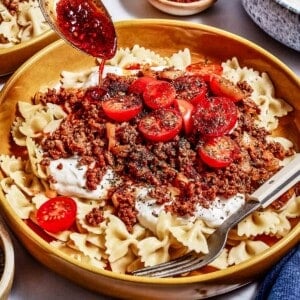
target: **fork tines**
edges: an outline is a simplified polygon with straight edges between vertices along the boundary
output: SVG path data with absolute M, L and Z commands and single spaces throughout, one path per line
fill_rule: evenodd
M 149 267 L 146 267 L 142 269 L 134 271 L 133 275 L 141 276 L 156 277 L 168 277 L 182 274 L 190 271 L 195 269 L 195 265 L 197 265 L 203 261 L 203 258 L 193 253 L 189 253 L 177 259 L 157 265 Z M 202 263 L 200 266 L 201 267 Z

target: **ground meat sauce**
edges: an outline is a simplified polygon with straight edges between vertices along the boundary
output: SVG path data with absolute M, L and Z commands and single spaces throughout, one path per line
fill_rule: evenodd
M 181 216 L 192 215 L 197 204 L 208 207 L 217 195 L 227 198 L 239 193 L 251 193 L 279 169 L 278 160 L 292 154 L 278 143 L 266 143 L 266 137 L 268 133 L 265 129 L 255 126 L 254 121 L 259 109 L 253 101 L 248 97 L 236 103 L 238 110 L 238 124 L 229 135 L 240 147 L 240 154 L 229 166 L 222 168 L 211 168 L 202 162 L 197 153 L 197 148 L 205 141 L 196 131 L 187 137 L 182 131 L 172 141 L 162 142 L 153 142 L 145 140 L 138 129 L 139 120 L 150 112 L 145 106 L 139 115 L 127 122 L 118 123 L 107 119 L 102 108 L 102 103 L 112 97 L 119 97 L 128 93 L 128 88 L 135 78 L 110 74 L 103 80 L 101 88 L 49 90 L 45 93 L 36 94 L 36 98 L 43 103 L 49 102 L 61 105 L 68 115 L 54 133 L 43 138 L 40 143 L 44 152 L 43 165 L 47 166 L 50 160 L 70 157 L 76 155 L 80 156 L 80 164 L 89 166 L 86 176 L 86 187 L 91 190 L 96 189 L 107 169 L 111 168 L 124 179 L 124 183 L 110 192 L 111 197 L 108 201 L 114 208 L 114 213 L 123 220 L 130 231 L 137 220 L 137 213 L 135 209 L 135 200 L 132 189 L 133 184 L 151 185 L 155 188 L 150 191 L 160 205 L 165 203 L 165 210 Z M 183 91 L 184 87 L 189 87 L 189 76 L 184 76 L 178 80 L 166 79 L 175 86 L 181 98 L 185 94 L 189 99 L 191 91 Z M 100 208 L 92 210 L 85 218 L 90 225 L 97 225 L 104 219 Z M 179 191 L 175 200 L 170 203 L 167 189 L 170 185 L 176 187 Z M 251 142 L 247 144 L 242 141 L 245 130 L 251 138 Z M 107 133 L 108 124 L 113 127 L 114 136 L 112 140 Z M 248 84 L 244 82 L 239 86 L 249 92 L 250 88 Z M 280 206 L 283 198 L 274 207 Z M 155 76 L 160 77 L 159 72 L 155 72 Z M 204 85 L 203 81 L 199 80 L 199 85 Z M 141 71 L 138 76 L 143 76 Z

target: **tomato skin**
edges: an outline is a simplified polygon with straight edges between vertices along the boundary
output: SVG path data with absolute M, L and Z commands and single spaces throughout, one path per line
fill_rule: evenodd
M 208 138 L 221 136 L 231 131 L 235 125 L 237 121 L 238 114 L 238 110 L 233 101 L 228 98 L 224 97 L 210 97 L 199 102 L 195 108 L 195 112 L 193 116 L 194 129 L 204 136 Z
M 210 77 L 210 88 L 213 94 L 218 96 L 222 96 L 230 98 L 232 101 L 236 102 L 242 100 L 245 96 L 244 92 L 237 86 L 234 84 L 229 80 L 225 78 L 220 76 L 215 75 Z
M 170 107 L 173 103 L 176 95 L 176 91 L 173 85 L 170 83 L 166 81 L 158 80 L 154 80 L 156 81 L 151 82 L 146 85 L 145 90 L 143 94 L 144 101 L 147 106 L 152 109 L 157 109 Z
M 61 231 L 66 230 L 71 227 L 75 220 L 77 211 L 77 207 L 76 203 L 72 198 L 63 196 L 59 196 L 50 199 L 41 205 L 37 211 L 36 217 L 38 225 L 45 230 L 52 233 L 56 233 Z
M 181 115 L 183 120 L 183 124 L 184 130 L 187 135 L 191 134 L 193 129 L 193 124 L 192 115 L 194 111 L 194 105 L 190 102 L 185 100 L 179 99 L 175 99 L 174 104 L 175 106 L 179 111 Z
M 155 81 L 156 79 L 152 77 L 148 76 L 138 77 L 135 81 L 134 80 L 131 84 L 128 89 L 128 92 L 131 93 L 142 94 L 145 90 L 146 86 L 151 82 Z
M 173 81 L 173 84 L 176 90 L 176 98 L 178 99 L 182 99 L 188 101 L 189 101 L 194 105 L 196 105 L 199 100 L 199 99 L 206 98 L 208 93 L 208 86 L 201 76 L 197 75 L 184 75 L 186 76 L 181 76 L 177 78 Z
M 223 168 L 227 166 L 232 163 L 239 153 L 239 149 L 237 144 L 230 137 L 226 136 L 220 136 L 222 137 L 213 138 L 207 141 L 199 148 L 198 152 L 200 157 L 204 163 L 211 167 L 216 168 Z
M 141 112 L 142 108 L 142 101 L 137 97 L 133 95 L 123 95 L 125 96 L 120 96 L 108 99 L 109 100 L 103 101 L 102 106 L 104 113 L 110 118 L 115 121 L 119 122 L 123 122 L 128 121 L 135 117 Z
M 141 119 L 138 125 L 138 129 L 147 140 L 154 142 L 165 142 L 173 139 L 180 131 L 182 127 L 182 118 L 179 112 L 174 109 L 169 108 L 165 109 L 155 110 Z
M 208 82 L 210 79 L 211 75 L 218 74 L 216 75 L 221 75 L 223 71 L 223 69 L 221 65 L 217 63 L 206 61 L 201 61 L 190 65 L 186 67 L 186 71 L 191 73 L 201 75 L 204 80 Z

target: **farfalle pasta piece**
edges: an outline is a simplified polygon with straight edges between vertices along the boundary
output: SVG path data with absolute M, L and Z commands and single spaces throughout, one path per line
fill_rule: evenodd
M 26 173 L 23 171 L 17 171 L 12 173 L 11 172 L 10 176 L 14 181 L 17 186 L 25 193 L 29 196 L 32 196 L 38 193 L 42 190 L 43 190 L 43 187 L 41 183 L 38 178 L 31 173 Z
M 5 175 L 9 176 L 13 173 L 17 171 L 20 171 L 25 169 L 25 160 L 24 162 L 21 158 L 17 158 L 13 156 L 3 155 L 5 154 L 1 155 L 0 156 L 0 166 Z
M 203 221 L 199 219 L 193 223 L 189 222 L 185 224 L 171 224 L 169 229 L 173 236 L 182 244 L 187 247 L 188 251 L 194 251 L 198 253 L 208 253 L 207 239 L 207 235 L 213 234 L 214 229 L 207 227 Z
M 43 111 L 37 111 L 33 116 L 25 120 L 19 128 L 19 130 L 24 136 L 35 138 L 41 136 L 44 131 L 44 129 L 49 123 L 53 121 L 53 118 L 51 114 L 47 112 Z
M 287 205 L 284 210 L 281 211 L 283 212 L 280 212 L 280 215 L 284 216 L 287 218 L 295 218 L 300 217 L 300 196 L 297 196 L 297 198 L 294 194 L 294 196 L 291 200 L 293 201 L 289 201 Z
M 142 65 L 149 64 L 153 66 L 165 66 L 169 63 L 168 62 L 165 58 L 162 57 L 158 54 L 150 50 L 145 48 L 138 45 L 134 45 L 131 49 L 127 48 L 122 48 L 118 49 L 114 57 L 111 59 L 107 61 L 107 64 L 120 67 L 123 68 L 130 66 L 132 64 L 140 64 Z
M 4 155 L 0 155 L 0 166 L 2 170 L 6 175 L 10 177 L 14 183 L 21 190 L 29 196 L 36 194 L 42 190 L 42 186 L 38 178 L 33 175 L 31 169 L 26 167 L 27 163 L 19 158 L 11 157 Z
M 26 144 L 26 136 L 22 133 L 21 133 L 19 129 L 21 125 L 22 126 L 24 119 L 20 117 L 16 117 L 16 118 L 13 123 L 11 128 L 11 132 L 14 142 L 19 146 L 25 146 Z
M 109 219 L 107 226 L 106 233 L 106 240 L 105 245 L 107 250 L 106 251 L 110 262 L 114 262 L 127 254 L 129 250 L 129 247 L 133 245 L 137 245 L 138 241 L 144 237 L 145 233 L 145 229 L 138 224 L 133 227 L 133 232 L 129 233 L 125 225 L 120 219 L 113 215 L 110 215 L 108 219 Z
M 26 144 L 29 158 L 33 174 L 39 178 L 42 179 L 46 179 L 47 177 L 46 171 L 44 169 L 41 165 L 40 162 L 42 161 L 43 157 L 43 152 L 41 148 L 37 146 L 33 140 L 33 139 L 29 138 L 26 138 Z
M 240 241 L 242 242 L 238 245 L 230 249 L 228 255 L 228 265 L 231 265 L 238 264 L 245 261 L 262 252 L 269 248 L 269 246 L 265 243 L 261 241 L 257 241 L 248 240 L 244 241 Z
M 34 105 L 28 102 L 22 101 L 18 101 L 18 109 L 21 115 L 24 119 L 29 119 L 34 116 L 36 112 L 43 109 L 43 106 L 40 104 L 38 104 Z
M 96 243 L 93 239 L 94 243 L 91 243 L 92 238 L 89 239 L 90 234 L 88 232 L 87 234 L 74 232 L 70 234 L 68 244 L 69 246 L 78 250 L 82 252 L 84 255 L 94 259 L 101 260 L 102 258 L 106 258 L 106 255 L 103 249 L 105 245 L 101 245 L 101 240 L 98 236 L 98 243 Z M 98 247 L 100 243 L 101 247 Z
M 132 271 L 137 269 L 138 268 L 143 266 L 143 265 L 137 257 L 130 247 L 129 248 L 126 254 L 118 259 L 112 262 L 110 262 L 110 266 L 113 272 L 120 273 L 132 272 Z M 138 264 L 135 266 L 133 265 Z M 139 264 L 136 263 L 140 262 L 139 263 Z
M 217 269 L 225 269 L 229 266 L 228 261 L 228 249 L 224 248 L 221 253 L 215 260 L 208 264 L 208 265 Z
M 49 29 L 49 25 L 48 24 L 44 19 L 43 15 L 39 7 L 39 5 L 38 1 L 30 0 L 26 3 L 22 2 L 19 4 L 20 8 L 20 12 L 18 16 L 18 24 L 23 27 L 23 28 L 18 35 L 21 41 L 23 41 L 27 40 L 32 37 L 37 36 Z
M 278 125 L 278 118 L 286 115 L 288 112 L 292 111 L 292 107 L 287 103 L 283 99 L 275 97 L 275 91 L 274 86 L 272 82 L 267 73 L 264 72 L 260 75 L 259 72 L 247 67 L 240 67 L 239 63 L 236 57 L 226 61 L 227 62 L 222 63 L 223 71 L 223 76 L 235 83 L 246 80 L 253 90 L 251 94 L 251 97 L 254 101 L 260 108 L 260 113 L 258 116 L 258 120 L 257 124 L 262 127 L 271 130 L 275 129 Z
M 58 241 L 53 241 L 49 244 L 58 249 L 68 256 L 82 263 L 90 265 L 100 269 L 105 269 L 106 265 L 105 261 L 96 259 L 89 256 L 84 255 L 82 252 L 77 249 L 68 246 L 66 243 Z
M 184 70 L 187 66 L 191 64 L 192 60 L 191 59 L 191 55 L 189 49 L 185 48 L 184 50 L 180 50 L 179 52 L 175 53 L 170 57 L 169 61 L 169 65 L 173 66 L 176 68 L 174 69 Z
M 45 106 L 38 104 L 33 104 L 21 101 L 19 101 L 18 105 L 20 113 L 24 119 L 22 122 L 19 118 L 18 122 L 14 126 L 13 132 L 16 134 L 34 138 L 39 136 L 43 133 L 49 133 L 55 131 L 59 126 L 61 122 L 66 116 L 66 114 L 61 107 L 55 104 L 49 103 Z
M 63 71 L 61 74 L 61 84 L 63 88 L 85 88 L 90 86 L 94 86 L 98 84 L 99 77 L 98 72 L 98 67 L 92 67 L 82 71 L 72 72 L 67 71 Z
M 275 235 L 279 231 L 279 227 L 282 222 L 276 212 L 265 210 L 267 211 L 257 211 L 253 213 L 240 222 L 237 226 L 237 232 L 239 236 L 245 236 L 249 237 L 264 234 L 270 235 L 268 234 Z
M 158 217 L 155 229 L 155 236 L 150 236 L 145 238 L 138 243 L 138 253 L 141 258 L 141 260 L 146 266 L 150 266 L 164 262 L 171 260 L 170 252 L 171 247 L 172 249 L 172 244 L 175 244 L 175 249 L 178 244 L 178 242 L 172 235 L 170 231 L 171 224 L 182 224 L 179 219 L 173 218 L 171 214 L 162 212 Z
M 48 24 L 45 20 L 41 11 L 37 0 L 28 0 L 26 1 L 17 1 L 15 4 L 16 13 L 12 14 L 4 3 L 0 2 L 0 33 L 3 37 L 0 44 L 0 48 L 5 48 L 13 46 L 22 42 L 28 40 L 33 37 L 37 36 L 44 32 L 50 28 Z
M 140 241 L 138 245 L 139 250 L 138 254 L 141 256 L 141 260 L 144 264 L 146 266 L 151 266 L 165 262 L 169 261 L 170 259 L 169 249 L 170 247 L 170 238 L 167 234 L 162 240 L 160 240 L 156 237 L 152 236 L 153 237 L 148 237 Z
M 19 31 L 19 27 L 17 23 L 17 18 L 11 14 L 5 5 L 4 5 L 1 0 L 0 5 L 0 34 L 4 37 L 2 38 L 3 42 L 1 43 L 0 44 L 0 48 L 5 48 L 10 47 L 17 43 L 18 43 L 18 41 L 17 36 Z
M 18 216 L 22 219 L 28 219 L 30 215 L 30 213 L 34 211 L 34 206 L 30 201 L 18 187 L 14 184 L 10 186 L 6 185 L 5 190 L 6 195 L 5 195 L 8 202 L 12 207 Z
M 92 226 L 87 223 L 86 218 L 85 218 L 87 214 L 93 210 L 93 208 L 99 208 L 100 205 L 99 201 L 90 201 L 86 202 L 75 199 L 75 200 L 77 204 L 77 212 L 76 221 L 80 231 L 83 232 L 87 232 L 102 235 L 105 231 L 107 226 L 106 221 L 107 218 L 110 213 L 110 209 L 106 208 L 103 212 L 104 221 L 99 224 L 96 226 Z

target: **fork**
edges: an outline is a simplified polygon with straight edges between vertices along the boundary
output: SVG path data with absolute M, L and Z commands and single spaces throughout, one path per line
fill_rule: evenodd
M 186 273 L 200 268 L 208 264 L 217 258 L 221 253 L 226 243 L 229 230 L 238 223 L 253 212 L 261 208 L 265 208 L 283 194 L 300 180 L 300 154 L 296 154 L 291 161 L 262 185 L 253 193 L 247 197 L 247 200 L 243 206 L 228 218 L 215 230 L 213 234 L 208 237 L 207 241 L 209 252 L 205 255 L 200 255 L 194 252 L 189 253 L 179 258 L 153 266 L 147 267 L 133 271 L 132 274 L 137 276 L 158 277 L 170 277 Z

